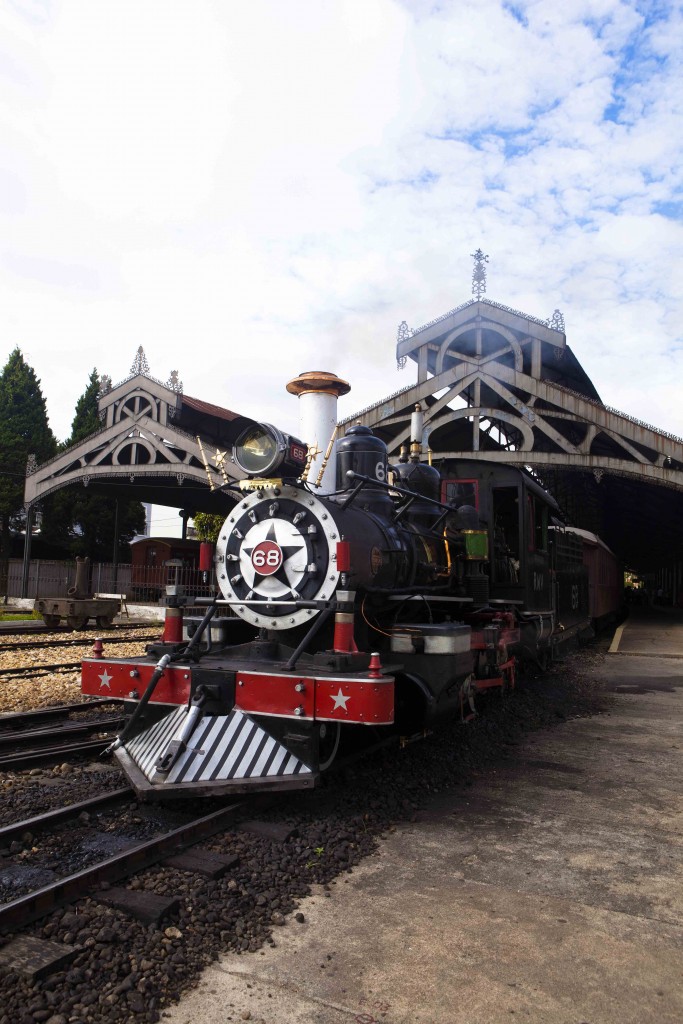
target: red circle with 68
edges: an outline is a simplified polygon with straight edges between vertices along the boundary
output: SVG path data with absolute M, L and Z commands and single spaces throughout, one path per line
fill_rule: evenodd
M 272 575 L 282 566 L 283 560 L 282 550 L 278 544 L 269 540 L 263 540 L 254 547 L 251 556 L 252 565 L 258 574 L 262 576 Z

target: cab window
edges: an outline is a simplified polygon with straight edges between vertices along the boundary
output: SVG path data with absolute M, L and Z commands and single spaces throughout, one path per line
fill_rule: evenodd
M 478 510 L 479 508 L 479 480 L 457 479 L 446 479 L 442 483 L 441 501 L 458 508 L 464 505 L 472 506 Z

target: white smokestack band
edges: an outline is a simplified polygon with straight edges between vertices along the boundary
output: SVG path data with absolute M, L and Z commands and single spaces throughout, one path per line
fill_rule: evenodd
M 324 458 L 337 423 L 337 403 L 338 397 L 350 392 L 350 385 L 332 373 L 324 371 L 309 371 L 301 374 L 287 384 L 287 391 L 300 397 L 300 420 L 299 435 L 301 440 L 318 451 L 312 462 L 308 477 L 309 485 L 315 486 L 321 469 Z M 318 493 L 330 493 L 336 489 L 336 461 L 335 446 L 333 445 Z

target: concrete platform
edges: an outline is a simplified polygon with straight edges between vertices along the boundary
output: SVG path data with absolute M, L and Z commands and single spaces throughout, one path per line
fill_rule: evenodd
M 609 653 L 680 658 L 683 657 L 683 610 L 655 606 L 651 608 L 634 607 L 625 622 L 617 628 Z
M 219 1024 L 247 1019 L 268 1024 L 485 1024 L 521 1019 L 532 1024 L 681 1024 L 683 1012 L 683 621 L 650 614 L 633 618 L 621 633 L 620 645 L 650 654 L 608 655 L 600 672 L 616 699 L 611 714 L 571 721 L 531 737 L 502 768 L 480 775 L 471 789 L 440 795 L 415 823 L 401 827 L 383 842 L 378 854 L 333 884 L 331 899 L 320 890 L 301 905 L 306 920 L 276 930 L 277 946 L 252 954 L 230 955 L 205 971 L 201 985 L 164 1015 L 173 1024 Z

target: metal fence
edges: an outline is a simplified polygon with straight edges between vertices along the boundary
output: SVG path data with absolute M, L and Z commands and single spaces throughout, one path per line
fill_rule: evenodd
M 212 574 L 188 568 L 182 567 L 176 579 L 171 577 L 166 566 L 134 566 L 130 564 L 93 563 L 90 572 L 90 589 L 92 593 L 124 593 L 128 600 L 149 603 L 162 603 L 166 593 L 166 583 L 179 583 L 188 597 L 208 597 L 213 595 Z M 27 597 L 32 599 L 48 597 L 67 597 L 69 588 L 75 584 L 76 569 L 74 561 L 32 560 L 29 565 Z M 19 559 L 10 559 L 7 594 L 0 597 L 21 598 L 23 583 L 23 562 Z
M 74 561 L 32 560 L 29 565 L 27 597 L 34 599 L 40 597 L 67 597 L 68 589 L 74 585 L 76 572 Z M 128 593 L 131 579 L 131 565 L 125 564 L 115 567 L 109 563 L 94 563 L 91 568 L 91 587 L 93 592 L 102 593 L 107 592 Z M 22 597 L 23 571 L 23 562 L 19 559 L 10 559 L 9 566 L 7 596 L 18 598 Z

